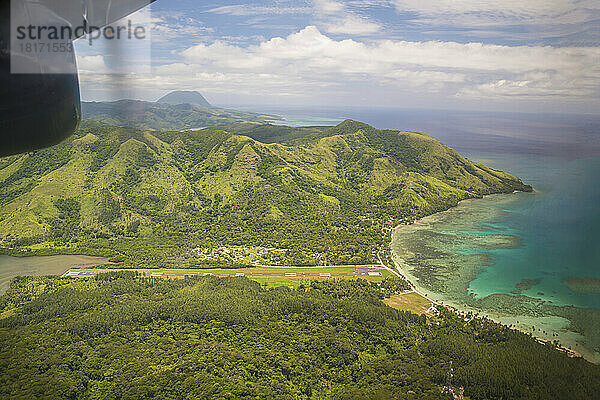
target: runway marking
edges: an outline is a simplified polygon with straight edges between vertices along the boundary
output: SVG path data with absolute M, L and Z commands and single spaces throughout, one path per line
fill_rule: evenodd
M 220 272 L 216 273 L 204 272 L 142 272 L 142 276 L 155 277 L 176 277 L 199 276 L 235 277 L 347 277 L 370 276 L 381 276 L 380 272 L 367 271 L 369 272 L 361 271 L 359 272 L 336 272 L 330 273 L 318 272 L 296 272 L 292 273 L 288 272 L 265 272 L 243 273 L 238 272 L 234 273 L 230 273 Z M 94 276 L 98 274 L 107 272 L 109 271 L 67 271 L 63 276 L 76 277 L 85 277 Z

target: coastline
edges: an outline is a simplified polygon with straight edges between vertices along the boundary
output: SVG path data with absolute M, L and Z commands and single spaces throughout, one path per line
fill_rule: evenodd
M 468 284 L 479 273 L 481 268 L 471 268 L 462 266 L 463 270 L 457 273 L 462 275 L 462 288 L 464 297 L 470 296 L 474 301 L 461 301 L 450 294 L 435 290 L 420 283 L 420 278 L 411 272 L 409 263 L 404 262 L 402 255 L 398 255 L 394 245 L 400 232 L 410 227 L 422 229 L 438 216 L 469 207 L 469 203 L 501 196 L 510 196 L 521 192 L 517 191 L 511 193 L 486 195 L 481 198 L 475 198 L 462 200 L 449 209 L 423 217 L 410 224 L 400 224 L 392 229 L 389 247 L 391 254 L 391 260 L 398 273 L 406 279 L 416 292 L 433 303 L 443 306 L 462 316 L 469 313 L 481 316 L 512 329 L 531 336 L 535 340 L 540 343 L 551 343 L 560 338 L 557 348 L 572 357 L 581 357 L 593 363 L 600 363 L 600 359 L 594 351 L 586 348 L 582 351 L 573 349 L 583 342 L 584 336 L 570 328 L 574 323 L 559 313 L 544 313 L 540 315 L 512 314 L 497 306 L 492 308 L 503 310 L 502 312 L 486 307 L 479 307 L 467 303 L 476 303 L 473 294 L 467 292 Z M 515 296 L 504 294 L 494 294 L 484 298 L 487 302 L 479 300 L 480 305 L 494 302 L 501 303 L 538 303 L 534 306 L 543 306 L 544 302 L 519 294 Z M 484 254 L 470 254 L 471 257 L 477 256 L 481 263 L 486 266 L 489 256 Z M 561 335 L 549 337 L 546 331 L 551 332 L 550 328 L 562 331 Z M 525 328 L 537 324 L 539 331 Z M 460 288 L 454 288 L 455 292 L 460 292 Z M 454 283 L 454 279 L 448 278 Z
M 420 284 L 419 277 L 412 274 L 408 265 L 403 265 L 398 259 L 393 244 L 397 235 L 404 230 L 414 227 L 427 226 L 427 221 L 445 213 L 450 213 L 458 209 L 471 207 L 472 203 L 498 198 L 510 198 L 516 194 L 527 192 L 514 191 L 510 193 L 489 194 L 478 198 L 463 199 L 448 209 L 421 218 L 408 225 L 400 224 L 392 228 L 390 246 L 392 257 L 393 268 L 386 268 L 390 272 L 403 277 L 409 282 L 414 292 L 424 297 L 433 304 L 453 308 L 458 314 L 465 313 L 479 314 L 490 320 L 534 337 L 538 342 L 553 342 L 555 338 L 540 334 L 557 330 L 565 331 L 561 335 L 559 348 L 572 356 L 579 356 L 596 363 L 600 363 L 598 353 L 584 351 L 575 350 L 575 347 L 585 342 L 584 335 L 571 328 L 573 319 L 566 317 L 566 313 L 554 312 L 547 312 L 545 308 L 539 315 L 512 313 L 508 306 L 505 312 L 498 304 L 505 304 L 514 305 L 517 301 L 530 302 L 537 302 L 534 306 L 539 306 L 539 300 L 535 300 L 523 295 L 512 296 L 507 294 L 496 294 L 486 297 L 484 301 L 478 300 L 477 304 L 494 307 L 476 307 L 469 305 L 476 302 L 464 302 L 459 298 L 448 296 L 443 292 L 437 292 L 426 286 Z M 37 271 L 32 273 L 27 272 L 14 275 L 61 275 L 74 266 L 65 264 L 63 272 L 38 273 Z M 463 280 L 457 280 L 459 284 L 466 282 L 466 286 L 454 288 L 456 294 L 459 291 L 467 292 L 469 280 L 464 278 L 464 271 L 458 271 L 463 273 Z M 37 256 L 29 255 L 21 258 L 32 259 L 56 257 L 89 257 L 81 256 L 57 255 L 53 256 Z M 107 258 L 90 257 L 96 259 L 86 266 L 106 264 L 110 263 Z M 481 257 L 479 261 L 480 265 L 488 265 L 484 254 L 470 254 L 471 257 L 475 255 Z M 467 275 L 473 278 L 479 273 L 478 268 L 467 271 Z M 515 247 L 513 242 L 501 247 Z M 525 328 L 533 325 L 539 328 L 533 330 Z M 79 263 L 80 268 L 87 265 Z M 0 286 L 0 295 L 3 291 Z M 380 264 L 385 265 L 380 259 Z

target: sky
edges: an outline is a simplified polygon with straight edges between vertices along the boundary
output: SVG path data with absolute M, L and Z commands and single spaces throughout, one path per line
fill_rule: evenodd
M 172 90 L 198 90 L 213 104 L 232 107 L 237 105 L 344 106 L 582 113 L 598 114 L 600 110 L 600 0 L 386 0 L 344 1 L 329 0 L 229 1 L 158 0 L 128 18 L 148 25 L 151 35 L 145 44 L 135 43 L 131 49 L 118 49 L 98 43 L 91 46 L 82 38 L 76 42 L 83 100 L 110 100 L 132 98 L 153 101 Z M 110 74 L 113 59 L 134 67 L 125 74 Z

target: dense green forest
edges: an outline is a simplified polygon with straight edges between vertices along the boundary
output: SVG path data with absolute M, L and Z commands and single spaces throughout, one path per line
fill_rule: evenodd
M 549 345 L 540 345 L 526 335 L 477 317 L 469 322 L 442 309 L 439 317 L 429 318 L 393 309 L 381 303 L 387 289 L 364 280 L 342 281 L 317 281 L 294 288 L 267 289 L 245 278 L 195 278 L 171 280 L 140 277 L 131 272 L 115 272 L 88 279 L 48 277 L 17 278 L 0 301 L 0 398 L 21 399 L 400 399 L 450 399 L 450 395 L 441 393 L 451 361 L 454 368 L 453 389 L 463 386 L 468 399 L 593 399 L 600 390 L 600 367 L 565 355 Z
M 513 176 L 469 161 L 424 133 L 379 130 L 358 122 L 348 120 L 331 128 L 296 128 L 240 124 L 222 128 L 183 132 L 143 131 L 131 128 L 121 128 L 94 121 L 85 121 L 74 136 L 61 144 L 32 154 L 0 159 L 0 252 L 18 255 L 71 253 L 109 256 L 126 266 L 147 267 L 207 267 L 218 265 L 199 260 L 193 249 L 223 246 L 255 246 L 278 249 L 267 262 L 280 265 L 367 264 L 377 262 L 376 253 L 386 242 L 386 235 L 391 226 L 455 206 L 459 200 L 490 194 L 532 189 Z M 264 143 L 245 135 L 251 135 L 270 143 Z
M 212 105 L 206 100 L 202 94 L 196 91 L 173 91 L 158 99 L 156 103 L 179 104 L 189 104 L 201 106 L 206 107 L 212 107 Z
M 196 129 L 223 124 L 242 123 L 246 122 L 263 123 L 267 120 L 277 119 L 279 117 L 248 112 L 218 108 L 209 105 L 179 104 L 169 104 L 169 102 L 151 102 L 136 100 L 120 100 L 112 102 L 82 102 L 82 112 L 83 118 L 95 120 L 118 126 L 122 126 L 142 129 L 163 130 L 177 130 Z

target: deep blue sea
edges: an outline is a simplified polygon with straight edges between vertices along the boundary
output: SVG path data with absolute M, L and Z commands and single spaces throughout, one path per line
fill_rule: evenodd
M 535 285 L 522 292 L 529 296 L 543 299 L 555 305 L 600 308 L 600 292 L 573 291 L 564 281 L 569 278 L 600 278 L 600 116 L 479 112 L 465 111 L 350 108 L 296 108 L 264 107 L 250 110 L 272 113 L 286 117 L 281 123 L 295 126 L 312 125 L 333 125 L 347 118 L 368 123 L 378 128 L 420 131 L 427 133 L 471 159 L 518 176 L 535 188 L 536 194 L 519 196 L 504 206 L 504 213 L 491 221 L 481 221 L 482 229 L 514 235 L 520 239 L 521 247 L 484 250 L 491 258 L 491 263 L 470 283 L 470 291 L 477 297 L 498 293 L 511 294 L 515 289 L 515 285 L 525 279 L 535 281 Z M 482 249 L 464 247 L 463 251 L 482 252 Z

